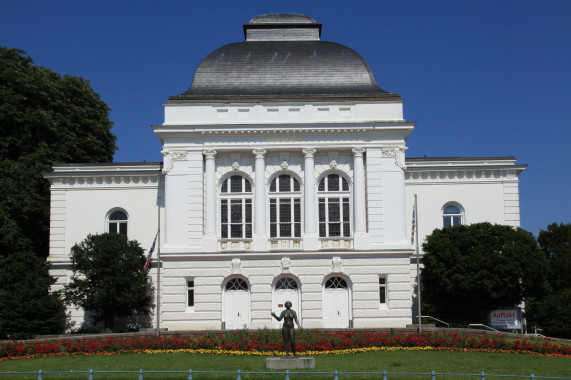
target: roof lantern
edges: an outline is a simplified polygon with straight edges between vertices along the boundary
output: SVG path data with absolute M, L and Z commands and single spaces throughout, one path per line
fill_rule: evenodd
M 247 41 L 320 41 L 322 23 L 317 23 L 314 19 L 308 16 L 299 14 L 285 13 L 282 14 L 274 13 L 257 16 L 251 19 L 249 23 L 244 24 L 244 34 Z

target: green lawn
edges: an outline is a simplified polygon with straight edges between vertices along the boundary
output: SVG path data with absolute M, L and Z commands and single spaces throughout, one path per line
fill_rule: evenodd
M 426 372 L 476 374 L 483 372 L 493 374 L 506 374 L 528 376 L 532 373 L 537 376 L 571 377 L 571 358 L 551 357 L 493 353 L 395 351 L 397 352 L 375 352 L 333 356 L 316 356 L 316 368 L 313 372 L 327 371 L 354 372 L 380 371 L 395 372 Z M 33 371 L 37 373 L 26 375 L 14 375 L 0 374 L 0 379 L 11 380 L 38 379 L 37 370 L 50 371 L 85 371 L 92 369 L 99 371 L 169 371 L 205 370 L 228 371 L 265 371 L 265 357 L 248 356 L 205 355 L 181 353 L 168 353 L 166 354 L 127 354 L 107 356 L 74 356 L 17 360 L 0 362 L 0 372 L 19 371 Z M 138 379 L 138 374 L 95 374 L 94 379 Z M 187 374 L 144 374 L 144 379 L 187 379 Z M 192 379 L 236 379 L 236 374 L 227 374 L 211 375 L 195 373 Z M 44 374 L 43 379 L 88 379 L 88 374 L 60 375 Z M 243 374 L 242 379 L 286 378 L 284 375 Z M 332 375 L 325 376 L 315 375 L 297 375 L 291 375 L 291 380 L 302 379 L 333 379 Z M 339 379 L 380 379 L 382 376 L 344 375 Z M 407 380 L 431 379 L 429 374 L 421 376 L 406 376 Z M 388 380 L 402 379 L 402 376 L 388 374 Z M 452 379 L 457 377 L 436 375 L 436 379 Z M 463 377 L 462 379 L 474 379 L 481 380 L 479 376 Z M 503 380 L 496 377 L 486 377 L 491 380 Z

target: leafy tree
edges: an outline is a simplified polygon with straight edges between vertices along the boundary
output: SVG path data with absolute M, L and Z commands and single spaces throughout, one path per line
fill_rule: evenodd
M 546 261 L 544 256 L 538 248 L 537 243 L 532 234 L 522 229 L 503 225 L 493 225 L 488 222 L 470 225 L 461 225 L 435 230 L 427 237 L 423 247 L 425 253 L 422 273 L 423 295 L 423 312 L 458 325 L 466 325 L 470 323 L 485 323 L 489 312 L 495 308 L 517 306 L 527 297 L 542 293 L 545 285 Z
M 33 251 L 40 257 L 48 257 L 49 209 L 49 186 L 40 173 L 50 171 L 53 163 L 110 162 L 116 149 L 115 142 L 116 138 L 110 131 L 112 124 L 109 119 L 109 108 L 92 89 L 87 81 L 81 78 L 67 75 L 63 76 L 48 69 L 34 65 L 32 59 L 24 56 L 24 51 L 0 47 L 0 187 L 4 195 L 0 198 L 0 256 L 20 251 Z
M 548 289 L 545 295 L 530 303 L 530 320 L 543 328 L 543 334 L 564 338 L 571 338 L 571 245 L 571 224 L 561 224 L 553 223 L 548 226 L 546 230 L 541 230 L 538 237 L 539 246 L 549 263 L 548 278 Z
M 61 312 L 63 311 L 59 293 L 49 293 L 48 289 L 55 282 L 48 274 L 49 267 L 45 260 L 37 258 L 33 252 L 17 252 L 8 256 L 0 256 L 0 339 L 17 339 L 28 338 L 37 334 L 45 334 L 63 331 Z
M 148 285 L 148 272 L 142 268 L 146 262 L 144 251 L 136 241 L 129 241 L 125 235 L 114 233 L 104 233 L 106 234 L 90 235 L 82 242 L 73 246 L 71 252 L 71 265 L 74 272 L 71 283 L 65 287 L 65 299 L 68 304 L 73 304 L 83 307 L 86 311 L 93 312 L 95 324 L 103 320 L 105 329 L 113 329 L 115 319 L 119 317 L 129 317 L 136 313 L 148 313 L 152 300 Z
M 26 56 L 24 51 L 0 47 L 0 191 L 0 251 L 1 269 L 8 277 L 0 279 L 0 292 L 2 296 L 0 316 L 0 335 L 7 331 L 12 335 L 18 330 L 23 336 L 30 333 L 47 332 L 45 328 L 58 315 L 52 314 L 57 308 L 51 306 L 57 297 L 48 294 L 48 286 L 53 283 L 44 260 L 49 254 L 49 184 L 42 176 L 42 172 L 50 172 L 54 163 L 111 162 L 116 149 L 115 144 L 116 137 L 110 131 L 112 124 L 109 119 L 109 109 L 85 79 L 67 75 L 63 76 L 46 68 L 35 66 L 31 58 Z M 43 305 L 34 313 L 32 308 Z M 4 294 L 10 294 L 9 299 L 5 299 Z M 38 258 L 34 263 L 33 254 Z

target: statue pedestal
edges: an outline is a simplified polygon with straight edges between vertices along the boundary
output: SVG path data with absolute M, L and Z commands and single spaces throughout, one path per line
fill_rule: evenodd
M 296 357 L 290 356 L 288 357 L 276 357 L 266 358 L 266 369 L 285 369 L 287 370 L 292 369 L 315 369 L 315 357 Z

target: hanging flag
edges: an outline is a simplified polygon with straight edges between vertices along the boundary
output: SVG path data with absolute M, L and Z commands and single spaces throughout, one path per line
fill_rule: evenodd
M 416 220 L 416 203 L 413 207 L 412 222 L 412 226 L 411 241 L 411 245 L 414 244 L 415 238 Z
M 146 262 L 143 268 L 143 270 L 147 269 L 150 264 L 155 247 L 156 242 L 158 235 L 158 231 L 154 239 L 151 247 L 148 254 Z

